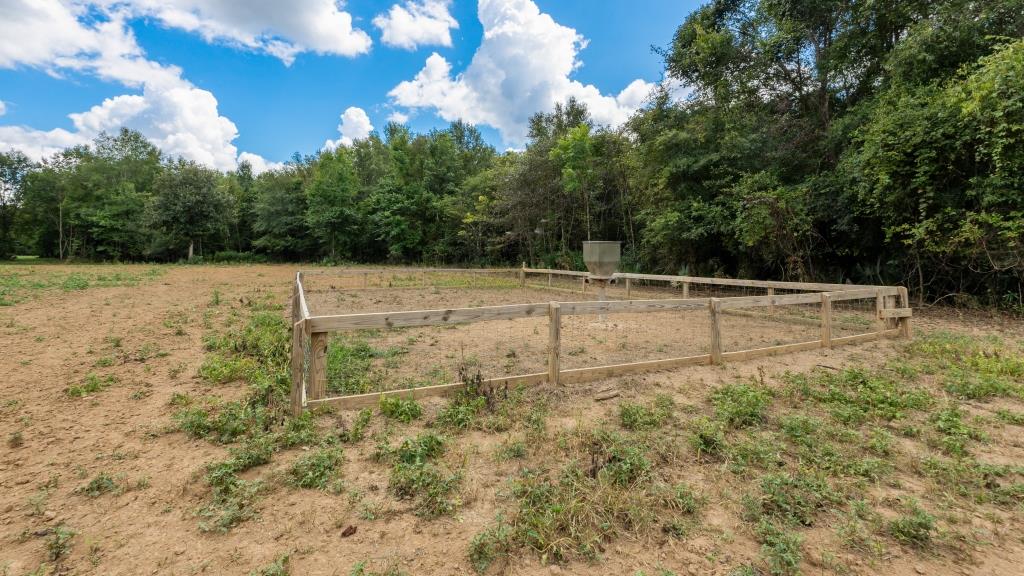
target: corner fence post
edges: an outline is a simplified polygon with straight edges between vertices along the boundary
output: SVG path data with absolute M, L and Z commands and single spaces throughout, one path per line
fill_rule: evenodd
M 907 338 L 912 338 L 911 316 L 904 316 L 899 319 L 899 322 L 901 330 L 901 336 Z M 899 286 L 898 290 L 900 301 L 900 307 L 910 309 L 908 290 L 903 286 Z
M 710 355 L 712 364 L 721 364 L 723 360 L 722 354 L 721 343 L 720 310 L 720 301 L 716 298 L 710 298 L 708 303 L 710 319 Z
M 560 338 L 561 318 L 560 305 L 556 302 L 549 302 L 549 332 L 548 355 L 548 383 L 555 385 L 559 384 L 560 364 Z
M 327 378 L 326 369 L 326 355 L 328 343 L 328 332 L 314 332 L 311 336 L 311 351 L 309 399 L 320 399 L 326 397 Z
M 825 348 L 832 348 L 832 303 L 830 293 L 823 292 L 821 295 L 821 345 Z
M 293 324 L 291 363 L 290 411 L 292 416 L 296 417 L 300 416 L 303 410 L 303 345 L 302 341 L 305 321 L 301 320 Z

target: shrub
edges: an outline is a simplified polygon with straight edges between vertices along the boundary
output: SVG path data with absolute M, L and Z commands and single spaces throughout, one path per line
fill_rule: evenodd
M 623 428 L 634 431 L 651 430 L 662 426 L 671 416 L 675 404 L 669 396 L 659 395 L 651 406 L 643 405 L 624 401 L 619 408 L 620 422 Z

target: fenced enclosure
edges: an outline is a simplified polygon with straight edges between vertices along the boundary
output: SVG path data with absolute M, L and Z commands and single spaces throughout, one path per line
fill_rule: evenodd
M 292 413 L 320 406 L 352 408 L 376 404 L 384 394 L 418 397 L 446 394 L 465 386 L 468 380 L 485 387 L 547 383 L 555 385 L 690 365 L 711 364 L 898 336 L 910 337 L 910 310 L 905 287 L 763 281 L 617 273 L 600 301 L 585 272 L 524 268 L 506 269 L 326 269 L 297 272 L 292 296 Z

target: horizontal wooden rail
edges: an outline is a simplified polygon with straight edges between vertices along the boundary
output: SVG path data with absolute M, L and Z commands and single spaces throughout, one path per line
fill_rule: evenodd
M 388 328 L 444 325 L 496 320 L 546 316 L 548 303 L 520 304 L 466 308 L 353 314 L 324 316 L 315 316 L 308 319 L 314 332 L 325 332 L 371 328 Z
M 699 299 L 666 299 L 644 300 L 598 301 L 559 302 L 563 315 L 586 315 L 620 313 L 640 313 L 676 310 L 705 309 L 709 303 L 707 298 Z
M 879 317 L 883 319 L 900 318 L 908 318 L 912 316 L 912 308 L 892 308 L 890 309 L 883 309 L 879 311 Z
M 521 270 L 518 268 L 491 268 L 469 269 L 445 268 L 327 268 L 323 269 L 313 269 L 303 270 L 302 273 L 308 275 L 337 275 L 342 276 L 349 275 L 399 273 L 464 273 L 477 274 L 500 273 L 515 273 Z
M 324 406 L 331 406 L 341 409 L 349 409 L 360 408 L 377 405 L 383 397 L 393 396 L 414 399 L 445 395 L 466 388 L 466 383 L 455 383 L 362 394 L 333 397 L 307 401 L 307 408 L 313 408 Z M 548 377 L 548 372 L 489 379 L 483 380 L 480 384 L 481 388 L 491 389 L 509 385 L 531 385 L 545 382 Z

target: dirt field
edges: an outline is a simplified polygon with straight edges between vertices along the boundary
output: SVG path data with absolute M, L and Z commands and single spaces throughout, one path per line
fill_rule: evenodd
M 239 399 L 248 393 L 245 381 L 214 384 L 198 375 L 209 354 L 203 340 L 245 320 L 249 301 L 288 302 L 295 266 L 192 267 L 0 265 L 0 373 L 5 374 L 0 396 L 0 574 L 249 574 L 287 555 L 291 574 L 467 574 L 473 571 L 467 551 L 475 538 L 502 517 L 511 520 L 522 501 L 510 484 L 527 470 L 559 469 L 598 427 L 647 444 L 653 484 L 688 484 L 700 496 L 681 530 L 668 529 L 663 508 L 653 509 L 645 520 L 613 518 L 591 557 L 574 552 L 560 560 L 521 544 L 495 554 L 487 573 L 528 574 L 795 574 L 780 558 L 787 544 L 749 519 L 744 496 L 777 470 L 804 470 L 792 436 L 791 415 L 802 410 L 830 424 L 829 410 L 787 390 L 783 372 L 839 371 L 845 367 L 897 370 L 916 361 L 903 342 L 885 341 L 710 367 L 697 367 L 555 389 L 543 386 L 529 390 L 516 414 L 545 414 L 536 436 L 517 420 L 497 433 L 479 425 L 460 432 L 431 426 L 448 403 L 442 398 L 423 403 L 423 416 L 405 424 L 374 413 L 363 440 L 346 442 L 338 480 L 325 490 L 295 488 L 287 482 L 290 466 L 315 448 L 301 445 L 277 450 L 270 461 L 239 473 L 243 479 L 264 481 L 255 514 L 223 532 L 201 532 L 197 514 L 211 498 L 206 466 L 227 458 L 234 446 L 191 437 L 177 429 L 172 402 L 181 397 Z M 1023 404 L 1017 388 L 957 402 L 968 431 L 960 435 L 925 409 L 876 426 L 888 430 L 884 472 L 860 477 L 829 476 L 843 497 L 816 505 L 806 522 L 784 527 L 802 541 L 795 569 L 807 574 L 1020 574 L 1024 561 L 1023 492 L 1013 491 L 1024 467 Z M 380 456 L 381 445 L 433 431 L 445 438 L 444 467 L 458 472 L 452 510 L 434 517 L 417 516 L 416 498 L 397 498 L 388 483 L 394 467 Z M 738 448 L 716 458 L 693 451 L 691 440 L 703 419 L 718 418 L 711 391 L 735 382 L 754 382 L 770 391 L 771 404 L 760 424 L 725 431 L 730 447 L 755 437 L 787 448 L 774 464 L 738 464 Z M 508 351 L 471 332 L 441 331 L 375 336 L 374 347 L 409 346 L 391 365 L 398 374 L 430 373 L 430 352 L 483 343 L 478 353 L 498 370 L 529 373 L 545 343 L 525 324 L 501 329 L 498 340 L 531 345 L 508 367 Z M 606 356 L 611 364 L 641 354 L 678 355 L 670 326 L 621 317 L 595 341 L 584 324 L 565 328 L 584 350 L 565 359 L 583 365 Z M 942 330 L 979 340 L 995 334 L 1017 355 L 1024 327 L 1008 319 L 916 312 L 915 333 L 920 337 Z M 950 437 L 975 461 L 1003 468 L 964 494 L 921 465 L 927 456 L 950 458 Z M 672 415 L 643 434 L 620 431 L 624 404 L 649 405 L 659 395 L 673 400 Z M 413 309 L 427 303 L 457 303 L 458 292 L 360 295 Z M 921 540 L 893 526 L 918 502 L 935 520 Z M 932 395 L 934 411 L 953 401 L 939 374 L 916 368 L 917 382 Z M 322 414 L 315 422 L 324 434 L 352 426 L 355 414 Z M 774 343 L 781 337 L 755 333 L 737 317 L 724 329 L 740 337 Z M 509 294 L 479 293 L 466 306 L 504 299 Z M 1011 367 L 998 373 L 1018 387 L 1022 376 Z M 781 518 L 761 494 L 763 519 Z M 512 445 L 522 445 L 522 455 L 499 458 Z M 598 402 L 595 395 L 612 388 L 620 394 Z M 837 433 L 870 433 L 869 428 L 837 428 Z M 538 289 L 538 301 L 561 299 Z M 696 316 L 688 328 L 706 333 Z M 855 512 L 854 498 L 872 511 Z M 313 305 L 344 307 L 336 300 Z M 364 300 L 345 301 L 358 309 Z

